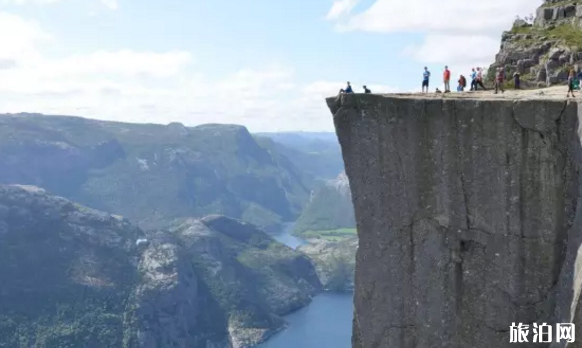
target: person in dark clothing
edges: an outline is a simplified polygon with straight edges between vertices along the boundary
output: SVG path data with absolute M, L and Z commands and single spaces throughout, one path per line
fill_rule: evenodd
M 430 72 L 427 67 L 424 67 L 423 77 L 422 84 L 422 92 L 425 92 L 425 86 L 426 88 L 426 92 L 428 93 L 429 84 L 430 76 Z
M 345 90 L 343 89 L 340 90 L 340 93 L 353 93 L 353 91 L 350 83 L 348 80 L 347 85 L 347 86 Z
M 464 88 L 466 88 L 466 78 L 462 75 L 460 75 L 460 77 L 458 81 L 458 86 L 457 91 L 460 92 L 464 91 Z
M 371 92 L 370 88 L 369 90 L 364 84 L 363 88 L 365 92 L 365 94 L 370 94 Z
M 503 82 L 504 84 L 505 73 L 503 69 L 504 68 L 497 68 L 495 80 L 495 90 L 494 94 L 497 94 L 499 89 L 502 93 L 504 93 Z
M 573 69 L 571 69 L 568 78 L 568 89 L 567 98 L 571 96 L 570 95 L 571 93 L 572 97 L 575 97 L 574 92 L 574 85 L 575 73 Z
M 519 72 L 516 71 L 513 75 L 514 81 L 514 89 L 520 89 L 520 76 Z

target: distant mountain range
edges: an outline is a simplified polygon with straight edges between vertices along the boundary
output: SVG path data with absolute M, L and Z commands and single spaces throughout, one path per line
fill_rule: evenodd
M 295 220 L 308 200 L 311 186 L 321 173 L 316 170 L 306 173 L 299 166 L 309 166 L 309 155 L 295 152 L 277 143 L 263 146 L 265 139 L 256 140 L 245 127 L 234 125 L 208 125 L 188 127 L 175 123 L 167 125 L 119 123 L 71 117 L 19 114 L 15 115 L 0 115 L 0 183 L 35 185 L 94 208 L 123 215 L 146 229 L 159 227 L 176 218 L 222 214 L 247 221 L 271 230 L 276 229 L 282 222 Z M 287 152 L 295 154 L 295 158 L 286 157 Z

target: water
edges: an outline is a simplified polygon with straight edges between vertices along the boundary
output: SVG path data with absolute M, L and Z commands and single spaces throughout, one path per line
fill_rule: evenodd
M 294 224 L 286 224 L 283 229 L 281 233 L 277 234 L 273 234 L 272 237 L 277 241 L 290 247 L 294 249 L 306 243 L 303 239 L 297 237 L 292 235 L 291 233 L 293 229 Z
M 289 325 L 286 329 L 276 334 L 266 342 L 257 346 L 257 348 L 319 348 L 323 347 L 344 348 L 351 348 L 351 340 L 353 309 L 352 293 L 346 294 L 324 293 L 315 297 L 309 305 L 285 317 Z M 288 224 L 280 234 L 272 235 L 276 240 L 294 249 L 307 242 L 290 234 L 294 225 Z
M 351 348 L 352 316 L 353 316 L 352 299 L 352 294 L 344 294 L 324 293 L 315 297 L 311 304 L 285 317 L 285 319 L 289 324 L 288 328 L 276 334 L 266 342 L 257 346 L 257 348 L 320 348 L 324 347 L 337 348 Z

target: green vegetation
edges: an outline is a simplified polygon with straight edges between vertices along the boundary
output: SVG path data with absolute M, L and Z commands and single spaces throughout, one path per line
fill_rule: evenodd
M 355 228 L 356 224 L 354 210 L 349 187 L 347 183 L 347 178 L 327 183 L 314 192 L 310 200 L 297 221 L 294 228 L 294 233 L 299 234 L 308 231 L 324 231 L 335 230 L 345 228 Z
M 544 2 L 542 5 L 542 7 L 551 7 L 562 6 L 571 4 L 575 4 L 579 2 L 578 0 L 564 0 L 554 3 L 548 3 Z
M 352 235 L 352 238 L 346 238 L 338 242 L 331 242 L 323 240 L 305 245 L 301 246 L 299 250 L 305 253 L 315 262 L 318 275 L 325 289 L 332 291 L 343 291 L 352 289 L 354 281 L 355 259 L 358 243 L 358 238 Z
M 132 290 L 139 281 L 139 276 L 133 264 L 135 255 L 129 248 L 142 233 L 128 223 L 67 201 L 43 194 L 35 195 L 19 188 L 0 186 L 0 212 L 10 206 L 23 214 L 4 219 L 0 215 L 0 225 L 6 226 L 9 233 L 0 235 L 0 284 L 6 284 L 1 298 L 2 308 L 0 315 L 0 347 L 61 348 L 74 348 L 83 346 L 80 342 L 92 342 L 95 346 L 129 348 L 129 337 L 135 336 L 136 327 L 128 324 L 134 309 L 129 300 Z M 60 216 L 54 220 L 52 216 Z
M 4 170 L 0 172 L 0 182 L 28 184 L 43 183 L 43 187 L 49 191 L 93 208 L 121 215 L 147 228 L 160 228 L 176 218 L 222 214 L 245 220 L 265 228 L 273 229 L 285 221 L 293 221 L 298 217 L 310 194 L 301 171 L 290 161 L 260 145 L 244 127 L 232 125 L 206 125 L 189 128 L 179 125 L 128 124 L 70 117 L 30 115 L 0 116 L 0 165 Z
M 297 234 L 305 239 L 321 239 L 329 241 L 336 242 L 352 238 L 357 235 L 357 230 L 354 228 L 343 228 L 341 229 L 331 230 L 309 231 L 305 231 Z
M 548 28 L 539 26 L 513 26 L 510 33 L 517 34 L 528 34 L 532 37 L 522 39 L 518 42 L 522 46 L 530 46 L 541 43 L 543 39 L 555 40 L 561 44 L 570 47 L 582 47 L 582 27 L 581 27 L 570 22 Z

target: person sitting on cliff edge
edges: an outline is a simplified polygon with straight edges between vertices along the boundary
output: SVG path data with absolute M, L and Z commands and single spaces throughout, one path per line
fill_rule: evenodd
M 425 66 L 424 68 L 422 86 L 422 91 L 424 94 L 425 90 L 425 86 L 426 88 L 426 92 L 428 92 L 429 88 L 430 71 L 427 70 L 429 69 Z
M 353 93 L 353 91 L 350 83 L 348 80 L 347 85 L 347 86 L 345 90 L 344 89 L 340 89 L 340 93 Z
M 365 94 L 371 94 L 371 90 L 369 89 L 364 85 L 363 87 Z

